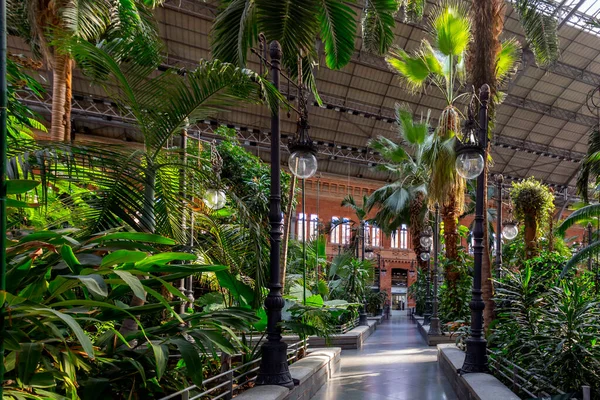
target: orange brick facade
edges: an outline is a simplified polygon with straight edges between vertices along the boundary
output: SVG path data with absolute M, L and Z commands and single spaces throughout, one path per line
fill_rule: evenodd
M 356 220 L 356 216 L 351 208 L 341 206 L 342 200 L 348 195 L 352 195 L 359 206 L 362 205 L 363 196 L 367 196 L 380 187 L 380 183 L 356 178 L 346 179 L 336 176 L 328 176 L 322 175 L 306 180 L 305 184 L 306 190 L 306 213 L 308 221 L 311 215 L 318 215 L 318 223 L 321 228 L 331 223 L 333 217 Z M 372 246 L 374 250 L 374 262 L 379 273 L 378 287 L 382 290 L 387 291 L 389 300 L 393 308 L 403 307 L 414 307 L 414 301 L 407 296 L 406 292 L 408 287 L 416 281 L 416 263 L 409 232 L 403 245 L 396 243 L 396 248 L 392 247 L 392 238 L 381 233 L 380 246 Z M 342 243 L 332 243 L 331 234 L 326 234 L 327 245 L 326 250 L 329 260 L 345 248 Z M 291 237 L 296 238 L 298 234 L 298 217 L 302 210 L 301 196 L 298 196 L 298 203 L 292 220 Z M 583 230 L 579 228 L 571 228 L 565 237 L 581 236 Z M 464 225 L 469 226 L 473 217 L 469 215 L 460 222 Z M 489 206 L 495 208 L 495 203 L 492 199 Z M 508 210 L 504 209 L 505 217 Z M 568 210 L 562 216 L 568 215 Z M 300 188 L 301 181 L 297 184 Z

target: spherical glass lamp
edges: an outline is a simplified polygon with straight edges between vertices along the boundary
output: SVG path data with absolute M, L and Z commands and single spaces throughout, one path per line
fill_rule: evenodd
M 298 178 L 302 179 L 306 179 L 312 177 L 316 173 L 317 169 L 317 159 L 314 153 L 310 151 L 304 150 L 297 150 L 292 153 L 289 158 L 289 166 L 292 174 Z
M 432 238 L 429 236 L 421 236 L 420 239 L 420 245 L 425 248 L 429 248 L 431 246 L 432 242 Z
M 477 178 L 482 172 L 484 168 L 484 160 L 483 155 L 475 151 L 468 151 L 458 155 L 455 162 L 455 167 L 459 175 L 465 179 L 469 179 L 468 180 Z
M 373 259 L 375 254 L 372 248 L 366 248 L 365 251 L 365 258 L 369 260 L 371 260 Z
M 425 262 L 430 260 L 430 253 L 428 252 L 422 252 L 424 253 L 420 253 L 420 259 Z
M 226 203 L 226 193 L 222 190 L 212 189 L 208 189 L 205 193 L 203 200 L 206 206 L 214 210 L 218 210 L 224 207 Z
M 518 226 L 513 222 L 505 222 L 502 231 L 502 236 L 509 240 L 511 240 L 515 238 L 518 234 Z

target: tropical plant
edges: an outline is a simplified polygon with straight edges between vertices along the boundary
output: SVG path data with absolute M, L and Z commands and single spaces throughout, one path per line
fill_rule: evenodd
M 143 149 L 138 150 L 119 146 L 86 144 L 78 145 L 35 143 L 12 143 L 12 156 L 22 158 L 24 153 L 30 155 L 23 164 L 23 175 L 34 174 L 44 181 L 45 187 L 58 177 L 83 187 L 92 188 L 90 195 L 66 196 L 65 205 L 70 207 L 76 202 L 83 202 L 90 207 L 79 209 L 73 208 L 86 222 L 88 233 L 126 224 L 137 231 L 157 232 L 184 242 L 181 220 L 190 204 L 182 201 L 182 197 L 201 199 L 208 184 L 217 184 L 207 168 L 195 158 L 183 158 L 180 149 L 164 148 L 172 136 L 181 132 L 187 125 L 230 106 L 235 100 L 258 103 L 264 100 L 272 107 L 276 107 L 280 97 L 270 84 L 253 72 L 216 61 L 212 62 L 201 62 L 197 69 L 181 76 L 171 69 L 150 79 L 156 68 L 145 63 L 138 64 L 116 63 L 113 56 L 124 54 L 125 48 L 121 45 L 94 46 L 84 41 L 72 41 L 70 47 L 80 68 L 106 87 L 114 101 L 133 115 L 143 138 Z
M 369 222 L 368 216 L 373 206 L 369 201 L 369 197 L 363 195 L 362 204 L 358 204 L 352 195 L 347 195 L 342 201 L 341 206 L 350 208 L 355 214 L 355 218 L 346 220 L 345 221 L 339 220 L 337 224 L 348 223 L 351 225 L 351 241 L 349 244 L 349 249 L 355 249 L 357 258 L 359 255 L 359 250 L 364 244 L 360 242 L 362 239 L 366 239 L 366 229 Z M 335 229 L 335 225 L 332 224 L 331 229 Z
M 440 321 L 444 324 L 460 321 L 470 321 L 471 311 L 469 307 L 469 303 L 471 299 L 472 281 L 472 271 L 473 259 L 462 247 L 459 251 L 459 260 L 449 260 L 444 257 L 441 258 L 440 265 L 445 271 L 458 271 L 458 280 L 454 281 L 444 280 L 439 289 L 438 298 L 440 299 L 439 306 L 439 311 Z M 451 266 L 445 265 L 451 263 L 455 264 Z
M 600 184 L 600 130 L 596 127 L 590 133 L 586 155 L 581 162 L 577 178 L 577 191 L 582 197 L 583 201 L 587 203 L 589 201 L 590 181 L 594 180 L 595 183 L 594 188 L 598 188 Z
M 80 0 L 73 1 L 63 0 L 55 1 L 9 0 L 7 16 L 8 33 L 23 37 L 32 47 L 34 54 L 42 55 L 51 67 L 53 73 L 51 135 L 52 140 L 70 140 L 71 130 L 71 103 L 72 95 L 71 88 L 76 49 L 64 45 L 65 40 L 76 39 L 102 45 L 118 42 L 128 48 L 128 61 L 146 61 L 150 59 L 152 64 L 160 60 L 160 44 L 158 38 L 158 31 L 152 15 L 152 9 L 161 4 L 162 0 L 100 0 L 96 1 Z
M 427 270 L 421 269 L 417 269 L 417 278 L 415 282 L 408 287 L 407 295 L 415 301 L 415 313 L 418 315 L 423 315 L 425 311 L 425 303 L 427 288 Z
M 217 351 L 235 352 L 238 340 L 232 329 L 247 329 L 255 317 L 244 309 L 232 308 L 211 312 L 177 313 L 174 307 L 189 299 L 170 283 L 190 275 L 222 270 L 227 267 L 198 264 L 197 255 L 170 251 L 176 241 L 152 234 L 129 232 L 111 232 L 93 236 L 81 241 L 67 235 L 74 229 L 34 232 L 12 241 L 7 248 L 7 312 L 11 316 L 3 339 L 7 350 L 4 397 L 17 399 L 78 398 L 128 398 L 132 392 L 144 397 L 175 390 L 192 383 L 201 384 L 205 371 L 200 354 L 209 355 Z M 124 302 L 133 296 L 148 299 L 149 304 L 137 307 L 128 307 Z M 175 298 L 171 302 L 159 293 L 163 288 Z M 133 330 L 126 323 L 131 319 L 137 329 Z M 162 310 L 168 311 L 166 320 Z M 181 358 L 180 362 L 169 353 Z
M 393 175 L 396 180 L 374 191 L 367 201 L 370 207 L 377 205 L 379 210 L 373 219 L 387 234 L 391 233 L 404 223 L 408 222 L 411 238 L 419 238 L 423 227 L 428 195 L 428 184 L 430 177 L 431 167 L 427 162 L 425 155 L 431 148 L 433 137 L 429 132 L 428 118 L 417 123 L 413 121 L 412 113 L 404 107 L 396 105 L 396 117 L 398 128 L 398 139 L 395 141 L 381 136 L 370 142 L 369 146 L 378 151 L 385 163 L 379 164 L 377 168 Z M 415 254 L 421 254 L 420 240 L 411 240 Z M 419 259 L 419 265 L 424 269 L 425 263 Z
M 523 368 L 543 378 L 540 384 L 548 383 L 565 391 L 577 391 L 581 385 L 589 385 L 595 388 L 599 383 L 598 366 L 599 349 L 596 338 L 597 328 L 600 318 L 597 302 L 593 294 L 592 282 L 587 274 L 569 276 L 567 280 L 560 280 L 560 267 L 555 265 L 549 269 L 545 261 L 540 260 L 537 266 L 531 263 L 520 270 L 506 272 L 505 276 L 497 283 L 497 296 L 496 300 L 498 320 L 493 325 L 490 346 L 506 358 Z
M 367 307 L 367 312 L 373 315 L 380 315 L 381 312 L 386 301 L 388 296 L 387 291 L 383 291 L 369 292 L 366 297 L 367 303 L 366 301 Z
M 280 42 L 283 52 L 283 67 L 296 77 L 299 59 L 302 58 L 303 80 L 318 98 L 313 70 L 318 61 L 317 39 L 323 44 L 326 65 L 332 69 L 341 69 L 350 61 L 355 49 L 355 41 L 358 25 L 357 14 L 351 3 L 339 0 L 310 0 L 299 3 L 288 0 L 283 1 L 263 0 L 256 1 L 246 0 L 226 0 L 222 3 L 211 32 L 212 44 L 212 53 L 215 58 L 241 66 L 246 66 L 248 53 L 259 41 L 259 32 L 263 34 L 269 42 L 276 40 Z M 404 5 L 408 17 L 417 21 L 422 17 L 425 3 L 423 0 L 365 0 L 362 15 L 362 29 L 363 45 L 367 50 L 381 55 L 386 53 L 394 39 L 395 16 L 400 6 Z
M 548 187 L 531 177 L 521 182 L 513 182 L 510 194 L 512 201 L 514 205 L 515 217 L 520 220 L 524 221 L 525 259 L 535 256 L 538 252 L 538 236 L 543 233 L 544 229 L 552 215 L 554 208 L 554 197 Z
M 345 300 L 351 303 L 362 303 L 363 299 L 366 295 L 373 277 L 373 265 L 371 260 L 359 260 L 346 253 L 334 257 L 329 269 L 329 285 L 332 298 L 337 299 Z
M 43 88 L 37 81 L 22 71 L 27 67 L 33 66 L 31 61 L 20 57 L 13 56 L 7 59 L 7 72 L 6 76 L 7 84 L 7 134 L 15 139 L 23 134 L 30 134 L 32 128 L 38 129 L 42 131 L 47 130 L 38 120 L 38 116 L 17 98 L 17 93 L 25 90 L 39 97 L 43 95 Z

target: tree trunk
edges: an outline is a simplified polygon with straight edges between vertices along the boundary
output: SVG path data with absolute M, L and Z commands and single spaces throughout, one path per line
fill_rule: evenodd
M 70 140 L 71 130 L 71 111 L 72 89 L 72 76 L 73 62 L 68 55 L 59 54 L 54 56 L 52 60 L 53 78 L 52 105 L 51 127 L 50 132 L 52 140 L 62 141 L 66 141 Z
M 536 219 L 534 215 L 525 215 L 524 223 L 525 249 L 525 259 L 530 259 L 536 256 L 538 251 L 537 240 L 537 223 Z
M 422 193 L 418 193 L 415 198 L 411 201 L 410 208 L 410 227 L 411 242 L 414 252 L 417 257 L 417 261 L 419 268 L 423 269 L 427 267 L 427 263 L 418 258 L 421 251 L 420 237 L 423 227 L 423 208 L 424 196 Z
M 488 217 L 487 209 L 488 205 L 488 191 L 484 189 L 484 218 L 483 222 L 484 226 L 483 233 L 483 245 L 484 243 L 482 262 L 482 295 L 485 306 L 483 314 L 484 318 L 484 332 L 488 328 L 490 323 L 495 319 L 495 304 L 493 300 L 494 295 L 493 274 L 489 242 Z M 489 166 L 486 162 L 486 164 L 483 172 L 484 176 L 484 186 L 487 190 Z M 488 155 L 490 150 L 491 146 L 488 142 Z
M 470 47 L 467 58 L 467 67 L 469 79 L 476 91 L 485 84 L 490 85 L 490 97 L 494 100 L 497 88 L 496 65 L 497 56 L 501 48 L 500 37 L 503 30 L 504 23 L 505 5 L 503 0 L 472 0 L 471 12 L 473 40 Z M 482 261 L 482 296 L 485 304 L 484 315 L 484 329 L 486 329 L 494 318 L 494 303 L 492 299 L 494 294 L 492 278 L 492 265 L 490 255 L 487 214 L 487 190 L 484 190 L 484 245 Z M 490 132 L 495 120 L 495 105 L 492 101 L 489 106 Z M 488 168 L 487 163 L 484 172 L 484 184 L 487 189 Z M 488 155 L 490 147 L 488 143 Z
M 293 203 L 297 180 L 297 179 L 293 174 L 291 178 L 289 197 L 288 195 L 289 202 L 284 222 L 283 239 L 282 260 L 280 264 L 280 280 L 281 290 L 282 294 L 285 284 L 287 261 L 289 243 L 289 239 L 291 231 L 291 223 L 295 207 Z

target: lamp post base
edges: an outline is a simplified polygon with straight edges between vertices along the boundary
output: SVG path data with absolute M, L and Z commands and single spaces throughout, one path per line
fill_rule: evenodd
M 428 335 L 438 335 L 436 336 L 442 335 L 439 318 L 433 316 L 430 320 L 430 325 L 428 333 Z
M 267 342 L 262 345 L 262 357 L 260 369 L 256 381 L 256 385 L 276 385 L 285 387 L 290 389 L 294 387 L 294 383 L 289 370 L 287 358 L 287 344 L 284 342 Z
M 426 325 L 429 325 L 431 322 L 431 314 L 429 313 L 424 313 L 423 315 L 424 321 L 422 322 Z
M 359 315 L 359 326 L 368 326 L 368 316 L 366 312 L 360 312 Z
M 489 373 L 487 351 L 487 341 L 484 339 L 478 339 L 471 337 L 469 337 L 466 342 L 466 354 L 463 366 L 460 370 L 460 374 L 473 373 Z

